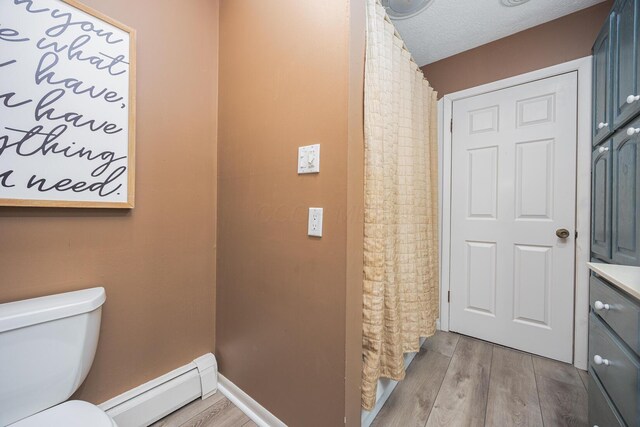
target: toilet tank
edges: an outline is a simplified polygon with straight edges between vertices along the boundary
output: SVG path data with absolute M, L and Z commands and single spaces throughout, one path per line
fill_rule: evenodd
M 95 355 L 99 333 L 101 317 L 101 307 L 105 300 L 105 290 L 101 287 L 8 303 L 0 304 L 0 426 L 7 425 L 67 400 L 77 389 L 87 376 Z

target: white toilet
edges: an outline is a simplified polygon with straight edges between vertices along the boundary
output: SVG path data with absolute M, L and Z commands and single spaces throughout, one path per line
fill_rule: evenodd
M 110 417 L 96 406 L 84 401 L 65 401 L 75 392 L 85 379 L 92 364 L 97 347 L 101 317 L 101 307 L 105 300 L 105 290 L 101 287 L 8 303 L 0 304 L 0 426 L 23 427 L 115 427 L 115 423 Z

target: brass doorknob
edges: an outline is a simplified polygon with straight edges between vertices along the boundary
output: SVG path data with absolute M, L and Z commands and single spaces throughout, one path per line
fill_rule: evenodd
M 561 228 L 556 230 L 556 234 L 559 238 L 564 239 L 568 238 L 570 234 L 570 233 L 567 229 Z

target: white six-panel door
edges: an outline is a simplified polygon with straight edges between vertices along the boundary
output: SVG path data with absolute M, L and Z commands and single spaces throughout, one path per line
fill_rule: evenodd
M 450 330 L 529 352 L 567 362 L 572 362 L 575 234 L 577 109 L 577 73 L 573 72 L 460 100 L 453 102 L 452 163 L 451 191 Z M 568 230 L 569 237 L 557 237 L 562 229 Z

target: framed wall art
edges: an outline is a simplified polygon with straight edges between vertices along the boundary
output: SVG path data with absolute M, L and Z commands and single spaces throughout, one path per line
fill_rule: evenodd
M 4 0 L 0 5 L 0 206 L 83 207 L 130 208 L 134 206 L 135 149 L 135 31 L 80 3 L 70 0 Z

